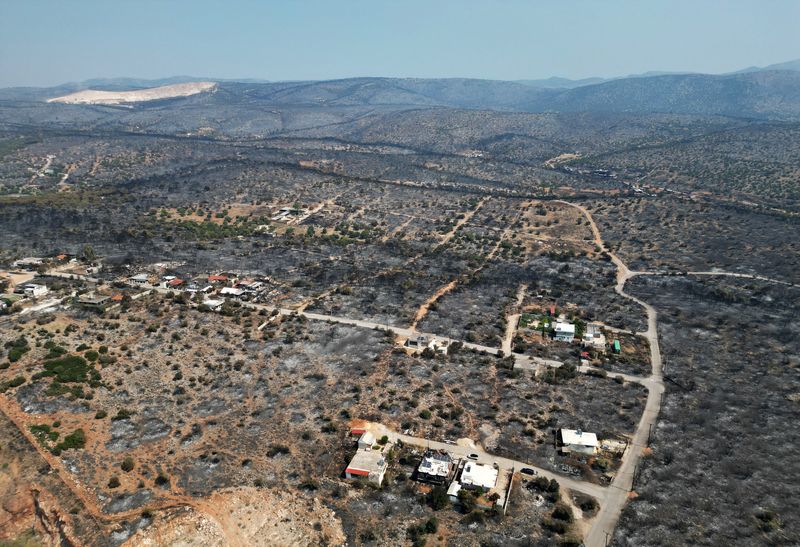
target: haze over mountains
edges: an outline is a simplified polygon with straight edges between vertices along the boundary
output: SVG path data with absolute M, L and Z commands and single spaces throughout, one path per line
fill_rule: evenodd
M 456 78 L 434 79 L 365 77 L 325 81 L 287 82 L 269 82 L 258 80 L 236 81 L 214 80 L 220 83 L 213 93 L 193 97 L 171 98 L 165 93 L 162 99 L 137 108 L 163 107 L 164 101 L 190 101 L 194 108 L 215 106 L 304 107 L 350 108 L 376 107 L 393 109 L 446 107 L 451 108 L 526 112 L 589 112 L 652 113 L 719 115 L 749 118 L 794 120 L 800 118 L 800 60 L 760 68 L 748 68 L 734 73 L 719 75 L 697 74 L 648 74 L 608 80 L 593 78 L 578 81 L 555 78 L 546 80 L 519 82 Z M 174 77 L 158 80 L 144 80 L 129 78 L 92 80 L 79 84 L 67 84 L 53 88 L 11 88 L 0 90 L 0 106 L 12 109 L 32 109 L 32 102 L 40 102 L 81 90 L 113 91 L 136 90 L 202 80 L 189 77 Z M 45 117 L 54 113 L 38 112 Z

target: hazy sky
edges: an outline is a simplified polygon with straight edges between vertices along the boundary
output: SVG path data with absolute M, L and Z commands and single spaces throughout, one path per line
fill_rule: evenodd
M 575 78 L 620 75 L 655 70 L 717 73 L 800 58 L 800 0 L 583 1 L 451 0 L 265 0 L 261 1 L 155 0 L 0 0 L 0 87 L 16 85 L 49 85 L 92 78 L 126 76 L 150 78 L 180 75 L 278 80 L 297 79 L 324 79 L 357 76 L 472 77 L 496 79 L 532 79 L 556 76 Z

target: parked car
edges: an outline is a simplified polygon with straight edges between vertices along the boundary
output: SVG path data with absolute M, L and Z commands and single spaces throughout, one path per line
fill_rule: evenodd
M 530 468 L 525 467 L 520 469 L 520 473 L 522 474 L 529 475 L 538 475 L 537 471 L 531 468 Z
M 479 456 L 477 453 L 472 453 L 468 455 L 467 458 L 473 460 L 478 460 Z

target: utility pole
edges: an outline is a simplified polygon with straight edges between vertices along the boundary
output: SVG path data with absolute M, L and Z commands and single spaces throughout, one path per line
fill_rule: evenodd
M 654 424 L 650 422 L 649 427 L 648 440 L 647 445 L 648 447 L 651 445 L 652 439 L 652 429 Z

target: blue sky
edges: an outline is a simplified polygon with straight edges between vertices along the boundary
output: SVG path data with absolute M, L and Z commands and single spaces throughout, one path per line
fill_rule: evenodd
M 435 0 L 372 1 L 354 0 L 213 1 L 207 0 L 0 0 L 0 87 L 19 85 L 49 85 L 92 78 L 126 76 L 150 78 L 183 75 L 223 78 L 324 79 L 357 76 L 438 77 L 471 77 L 497 79 L 531 79 L 558 76 L 574 78 L 623 75 L 653 70 L 717 73 L 800 58 L 800 0 L 674 0 L 599 1 Z

